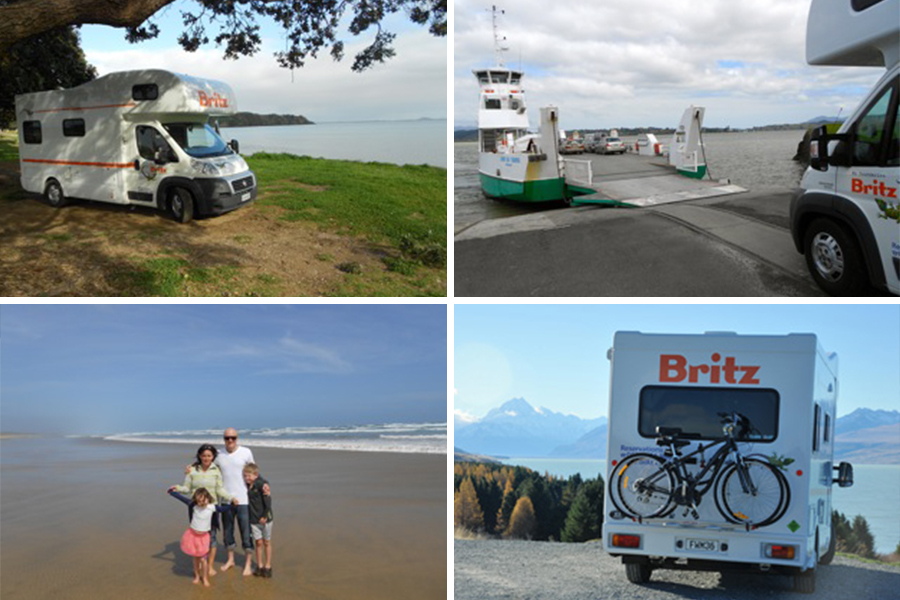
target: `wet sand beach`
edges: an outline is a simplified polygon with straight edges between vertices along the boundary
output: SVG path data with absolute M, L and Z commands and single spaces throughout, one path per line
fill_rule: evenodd
M 214 576 L 208 590 L 192 584 L 192 561 L 179 548 L 179 538 L 188 524 L 185 506 L 165 494 L 167 487 L 182 482 L 184 465 L 193 460 L 194 445 L 124 443 L 90 439 L 4 439 L 0 446 L 0 595 L 4 600 L 52 598 L 227 598 L 389 599 L 393 600 L 447 598 L 446 456 L 259 448 L 251 447 L 262 472 L 273 487 L 273 579 L 242 577 L 239 568 Z M 216 569 L 226 560 L 220 533 Z M 236 558 L 243 565 L 240 548 Z

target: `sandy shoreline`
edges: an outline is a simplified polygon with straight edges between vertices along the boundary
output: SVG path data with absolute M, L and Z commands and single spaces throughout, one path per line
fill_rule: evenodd
M 193 448 L 180 445 L 137 444 L 99 440 L 19 440 L 13 445 L 3 444 L 0 519 L 2 534 L 0 595 L 4 598 L 101 598 L 105 597 L 152 598 L 187 594 L 219 599 L 252 596 L 256 598 L 365 599 L 412 599 L 447 598 L 446 484 L 446 456 L 259 448 L 253 450 L 264 475 L 272 482 L 275 517 L 273 579 L 242 578 L 235 570 L 213 577 L 211 590 L 196 589 L 191 583 L 191 562 L 177 546 L 187 522 L 183 505 L 165 495 L 165 487 L 182 481 L 183 465 L 190 460 Z M 220 551 L 217 564 L 222 565 L 224 552 Z

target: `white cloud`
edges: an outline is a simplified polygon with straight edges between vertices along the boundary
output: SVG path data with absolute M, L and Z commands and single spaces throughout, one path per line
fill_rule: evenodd
M 343 62 L 334 62 L 326 52 L 309 62 L 301 69 L 292 71 L 278 67 L 273 54 L 281 45 L 275 40 L 265 40 L 259 54 L 234 61 L 222 60 L 222 50 L 214 47 L 189 53 L 176 46 L 165 49 L 142 49 L 138 46 L 124 50 L 102 51 L 84 48 L 88 61 L 96 66 L 100 74 L 139 68 L 159 68 L 227 82 L 235 90 L 240 110 L 255 112 L 301 114 L 314 121 L 344 121 L 378 119 L 411 119 L 423 117 L 441 118 L 447 114 L 446 73 L 447 38 L 435 38 L 423 29 L 398 35 L 395 44 L 397 56 L 363 73 L 355 73 L 350 70 L 352 58 L 365 43 L 348 44 Z
M 530 107 L 559 105 L 562 128 L 674 125 L 688 104 L 707 106 L 705 123 L 711 126 L 746 126 L 802 121 L 823 114 L 835 115 L 840 106 L 853 107 L 883 72 L 879 69 L 809 67 L 805 61 L 806 22 L 810 0 L 755 0 L 751 2 L 712 0 L 699 4 L 695 0 L 561 1 L 549 6 L 539 0 L 519 0 L 501 17 L 500 30 L 507 40 L 506 64 L 525 69 L 524 86 Z M 476 119 L 477 85 L 470 69 L 493 64 L 493 44 L 490 15 L 476 0 L 455 1 L 454 87 L 455 123 L 473 125 Z M 532 126 L 538 125 L 533 111 Z
M 470 424 L 479 421 L 479 419 L 473 415 L 469 413 L 459 409 L 454 409 L 454 423 L 461 423 Z

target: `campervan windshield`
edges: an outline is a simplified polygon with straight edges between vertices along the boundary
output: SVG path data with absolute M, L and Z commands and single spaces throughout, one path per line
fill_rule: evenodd
M 234 153 L 209 124 L 191 123 L 167 123 L 163 125 L 168 133 L 187 154 L 194 158 L 205 158 L 223 156 Z

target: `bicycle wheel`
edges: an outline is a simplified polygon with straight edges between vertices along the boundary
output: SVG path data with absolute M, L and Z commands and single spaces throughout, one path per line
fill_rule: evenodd
M 789 489 L 785 478 L 769 463 L 755 459 L 745 458 L 743 471 L 737 464 L 731 464 L 722 471 L 718 483 L 717 507 L 724 517 L 730 522 L 760 526 L 768 525 L 781 517 L 786 510 L 789 500 Z
M 627 457 L 619 463 L 610 482 L 611 496 L 619 500 L 615 503 L 621 511 L 634 518 L 647 518 L 664 516 L 674 508 L 673 492 L 675 484 L 674 476 L 664 468 L 665 462 L 659 457 L 649 454 L 635 454 Z

